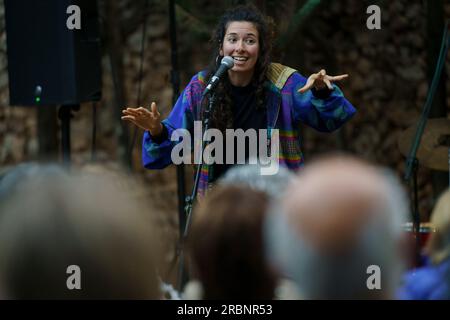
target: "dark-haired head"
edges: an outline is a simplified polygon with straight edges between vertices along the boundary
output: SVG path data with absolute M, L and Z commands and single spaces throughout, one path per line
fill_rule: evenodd
M 252 5 L 246 5 L 244 6 L 238 6 L 228 10 L 224 14 L 219 20 L 214 32 L 211 40 L 213 49 L 212 59 L 209 68 L 208 77 L 212 76 L 218 68 L 223 57 L 223 49 L 224 41 L 229 25 L 234 22 L 248 22 L 252 24 L 257 31 L 259 49 L 257 61 L 255 62 L 251 84 L 255 87 L 257 107 L 265 107 L 265 96 L 264 83 L 266 79 L 266 73 L 271 61 L 272 41 L 272 31 L 270 25 L 265 17 L 257 8 Z M 218 88 L 216 93 L 217 99 L 217 105 L 212 115 L 212 122 L 215 127 L 222 130 L 232 127 L 232 101 L 229 95 L 230 90 L 230 82 L 227 76 Z
M 211 191 L 199 206 L 193 221 L 192 230 L 188 242 L 194 269 L 194 272 L 202 284 L 204 291 L 203 299 L 272 299 L 274 295 L 276 276 L 271 267 L 266 263 L 262 232 L 263 224 L 269 204 L 269 196 L 263 192 L 251 189 L 245 186 L 229 185 L 225 186 L 219 186 Z

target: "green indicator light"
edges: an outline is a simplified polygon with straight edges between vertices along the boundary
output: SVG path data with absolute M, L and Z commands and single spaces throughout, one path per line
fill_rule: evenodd
M 41 100 L 42 88 L 40 85 L 37 85 L 34 90 L 35 103 L 39 104 Z

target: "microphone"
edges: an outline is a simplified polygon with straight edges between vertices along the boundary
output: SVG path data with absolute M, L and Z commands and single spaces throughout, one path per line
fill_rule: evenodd
M 226 71 L 234 67 L 234 59 L 230 56 L 226 56 L 221 60 L 221 64 L 220 66 L 214 75 L 210 80 L 203 93 L 203 97 L 211 91 L 213 91 L 218 84 L 220 80 L 220 79 Z

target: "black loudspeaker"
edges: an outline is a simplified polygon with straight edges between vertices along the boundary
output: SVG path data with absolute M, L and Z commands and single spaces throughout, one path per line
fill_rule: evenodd
M 98 101 L 101 97 L 101 74 L 100 53 L 99 22 L 97 1 L 91 0 L 78 1 L 62 0 L 4 0 L 5 6 L 10 105 L 32 106 L 37 105 L 71 105 L 89 101 Z M 67 10 L 70 5 L 76 5 L 80 9 L 81 29 L 70 30 L 66 23 L 75 11 Z

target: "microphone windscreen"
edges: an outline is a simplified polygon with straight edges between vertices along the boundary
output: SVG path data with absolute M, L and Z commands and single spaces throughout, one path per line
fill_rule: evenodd
M 225 64 L 229 69 L 233 68 L 234 64 L 234 59 L 230 56 L 224 56 L 222 60 L 221 59 L 221 64 Z

